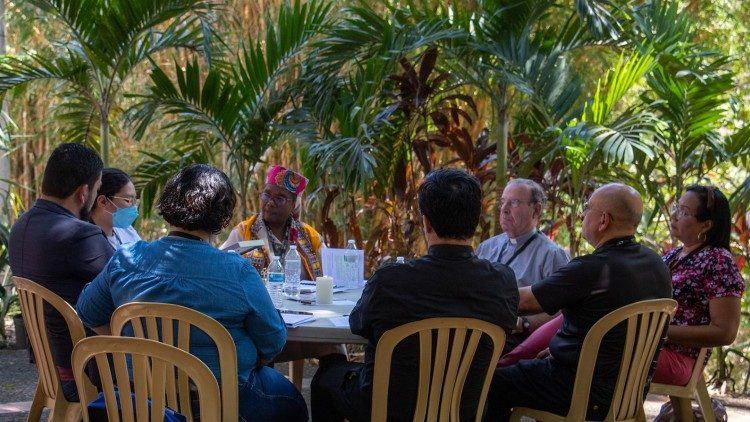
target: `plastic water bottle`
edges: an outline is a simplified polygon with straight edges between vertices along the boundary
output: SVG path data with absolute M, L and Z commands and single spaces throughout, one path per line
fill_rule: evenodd
M 396 259 L 396 264 L 404 264 L 405 262 L 405 258 L 402 256 L 398 256 Z
M 285 271 L 279 257 L 274 256 L 270 264 L 267 269 L 267 289 L 270 296 L 275 307 L 278 309 L 282 308 L 283 302 L 283 286 L 285 278 Z
M 356 245 L 354 240 L 348 240 L 348 243 L 345 249 L 344 256 L 344 260 L 346 280 L 346 288 L 354 288 L 359 287 L 358 257 Z
M 284 261 L 284 272 L 285 276 L 284 285 L 284 292 L 290 297 L 295 298 L 299 298 L 300 285 L 301 263 L 301 259 L 296 245 L 291 245 L 289 250 L 286 255 Z

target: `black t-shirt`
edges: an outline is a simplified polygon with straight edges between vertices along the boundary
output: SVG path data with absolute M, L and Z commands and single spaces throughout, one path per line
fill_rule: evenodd
M 654 251 L 635 242 L 633 236 L 613 239 L 600 246 L 591 254 L 577 257 L 550 276 L 532 286 L 533 294 L 546 313 L 553 314 L 561 310 L 564 317 L 562 327 L 550 342 L 550 352 L 556 361 L 564 365 L 575 367 L 586 335 L 591 327 L 601 318 L 612 311 L 626 305 L 643 300 L 662 298 L 671 298 L 672 292 L 670 275 L 667 267 Z M 619 367 L 624 339 L 624 326 L 610 332 L 604 339 L 599 349 L 597 372 L 599 376 L 615 376 Z
M 407 323 L 434 317 L 466 317 L 479 319 L 498 325 L 508 332 L 515 327 L 519 296 L 514 274 L 507 266 L 477 258 L 470 246 L 436 245 L 429 248 L 427 255 L 408 263 L 389 265 L 378 270 L 367 283 L 360 299 L 349 318 L 352 332 L 368 339 L 365 355 L 365 365 L 360 373 L 360 387 L 366 391 L 371 388 L 375 354 L 375 346 L 385 331 Z M 389 415 L 399 415 L 399 420 L 410 420 L 416 398 L 418 371 L 418 345 L 415 337 L 411 337 L 399 346 L 394 353 L 389 392 Z M 463 397 L 465 403 L 471 403 L 478 395 L 483 377 L 470 371 Z M 477 352 L 477 359 L 481 362 L 480 356 L 486 356 L 485 363 L 489 360 L 489 339 L 483 339 Z
M 30 279 L 57 294 L 74 307 L 85 284 L 93 280 L 114 253 L 114 249 L 109 243 L 100 227 L 81 220 L 64 208 L 50 201 L 39 199 L 32 208 L 20 216 L 11 229 L 9 244 L 9 252 L 10 264 L 13 275 Z M 60 314 L 54 311 L 49 307 L 45 307 L 48 332 L 53 350 L 54 362 L 59 366 L 70 367 L 70 358 L 72 347 L 66 323 Z

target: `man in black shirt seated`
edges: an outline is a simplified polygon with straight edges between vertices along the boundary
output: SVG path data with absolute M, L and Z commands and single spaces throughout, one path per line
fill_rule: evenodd
M 480 319 L 498 325 L 508 332 L 515 327 L 518 293 L 514 273 L 504 265 L 477 258 L 472 249 L 472 240 L 481 212 L 481 188 L 477 179 L 460 170 L 444 169 L 429 173 L 419 189 L 419 205 L 423 218 L 423 228 L 429 248 L 427 255 L 408 263 L 389 265 L 378 270 L 368 281 L 361 298 L 349 317 L 352 332 L 368 339 L 364 364 L 349 362 L 341 354 L 322 357 L 319 370 L 311 382 L 312 421 L 369 421 L 375 352 L 378 341 L 385 331 L 407 323 L 434 317 L 466 317 Z M 388 408 L 389 420 L 412 420 L 416 402 L 419 354 L 417 340 L 413 337 L 396 349 L 391 374 Z M 476 405 L 484 376 L 478 376 L 480 364 L 475 364 L 476 370 L 470 371 L 461 403 Z M 485 369 L 490 357 L 488 342 L 482 342 L 478 355 L 483 355 Z M 461 419 L 474 418 L 475 407 L 469 415 L 462 414 Z
M 519 313 L 535 313 L 543 311 L 551 315 L 562 309 L 563 319 L 562 327 L 552 339 L 549 348 L 550 356 L 545 359 L 522 360 L 518 364 L 496 370 L 488 398 L 487 421 L 507 421 L 512 407 L 529 407 L 565 415 L 569 410 L 579 356 L 586 334 L 597 321 L 613 310 L 641 300 L 671 297 L 671 281 L 668 269 L 654 251 L 637 243 L 633 237 L 642 216 L 642 202 L 639 194 L 631 187 L 614 183 L 599 187 L 584 206 L 582 235 L 596 250 L 591 254 L 577 257 L 547 278 L 532 286 L 520 289 Z M 624 340 L 624 327 L 607 335 L 600 346 L 591 389 L 587 420 L 602 420 L 608 412 L 619 368 Z

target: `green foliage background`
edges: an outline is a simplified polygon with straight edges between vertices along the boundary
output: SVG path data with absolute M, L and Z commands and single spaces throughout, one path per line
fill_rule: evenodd
M 7 54 L 0 62 L 0 87 L 9 106 L 3 141 L 11 164 L 11 190 L 3 203 L 2 227 L 10 227 L 16 216 L 36 198 L 47 154 L 60 142 L 84 142 L 102 151 L 110 164 L 132 174 L 143 201 L 137 228 L 146 240 L 165 234 L 164 222 L 153 212 L 153 203 L 166 179 L 177 169 L 191 162 L 210 162 L 229 173 L 241 199 L 235 222 L 258 210 L 258 195 L 268 164 L 281 163 L 302 170 L 311 180 L 302 217 L 322 232 L 329 246 L 341 246 L 351 237 L 365 250 L 370 270 L 397 255 L 418 256 L 425 252 L 415 190 L 426 171 L 443 166 L 463 167 L 483 181 L 485 212 L 475 242 L 499 232 L 496 199 L 508 177 L 529 177 L 541 182 L 550 194 L 543 229 L 574 255 L 591 250 L 578 235 L 582 204 L 596 185 L 619 180 L 639 188 L 647 203 L 640 238 L 661 253 L 674 246 L 668 230 L 669 208 L 689 183 L 712 183 L 730 195 L 735 221 L 732 247 L 746 279 L 749 273 L 750 129 L 747 124 L 750 75 L 746 62 L 750 48 L 750 2 L 547 0 L 526 1 L 340 0 L 325 1 L 15 0 L 6 2 Z M 746 394 L 748 377 L 748 303 L 743 299 L 743 329 L 735 345 L 718 351 L 714 373 L 715 383 Z M 0 235 L 0 269 L 6 265 L 5 243 Z

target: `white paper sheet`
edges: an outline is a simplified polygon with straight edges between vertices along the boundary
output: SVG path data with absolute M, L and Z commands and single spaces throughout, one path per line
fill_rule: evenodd
M 333 277 L 334 281 L 334 287 L 346 287 L 344 283 L 346 271 L 344 264 L 344 254 L 347 249 L 327 248 L 321 248 L 321 254 L 322 268 L 325 275 Z M 364 286 L 364 254 L 363 250 L 356 250 L 357 254 L 358 272 L 358 279 L 361 280 L 359 287 Z
M 349 327 L 349 320 L 348 316 L 341 316 L 337 317 L 333 317 L 329 318 L 329 321 L 336 327 Z

